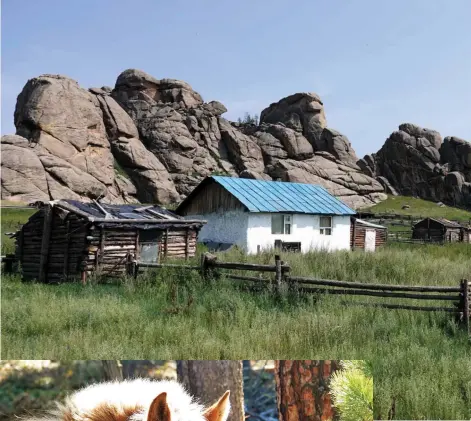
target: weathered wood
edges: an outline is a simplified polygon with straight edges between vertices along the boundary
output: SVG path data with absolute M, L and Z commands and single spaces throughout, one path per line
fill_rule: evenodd
M 86 270 L 83 270 L 81 273 L 81 281 L 82 285 L 84 285 L 85 286 L 87 282 L 87 275 L 88 275 Z
M 398 292 L 372 291 L 365 290 L 345 289 L 314 288 L 300 287 L 296 289 L 298 291 L 308 293 L 324 293 L 333 294 L 352 295 L 373 296 L 380 297 L 403 298 L 409 298 L 427 300 L 457 301 L 458 297 L 454 295 L 451 296 L 447 295 L 439 295 L 417 294 L 413 294 Z
M 165 232 L 164 242 L 165 240 L 164 247 L 164 257 L 167 257 L 168 251 L 168 245 L 169 229 L 167 228 Z
M 470 301 L 471 303 L 469 290 L 470 288 L 470 283 L 468 279 L 463 279 L 461 282 L 462 287 L 462 291 L 463 299 L 462 297 L 463 305 L 463 315 L 465 328 L 468 334 L 470 333 Z
M 187 228 L 186 232 L 185 243 L 185 259 L 188 260 L 189 256 L 189 245 L 190 237 L 189 233 L 190 233 L 189 229 Z
M 40 259 L 40 265 L 38 278 L 39 282 L 44 282 L 46 276 L 47 268 L 47 262 L 48 258 L 50 241 L 52 224 L 53 212 L 52 206 L 46 206 L 44 209 L 43 237 L 42 239 Z
M 373 290 L 384 290 L 407 291 L 412 291 L 435 292 L 439 293 L 444 292 L 459 292 L 462 290 L 458 287 L 450 287 L 428 286 L 416 286 L 396 285 L 376 284 L 342 281 L 318 279 L 293 276 L 295 277 L 289 277 L 289 281 L 299 283 L 316 285 L 337 286 L 347 288 L 357 288 Z
M 225 278 L 233 280 L 239 280 L 256 282 L 265 283 L 269 283 L 270 281 L 270 279 L 259 277 L 247 276 L 228 274 L 227 275 L 226 273 Z
M 192 265 L 188 265 L 168 264 L 153 263 L 141 262 L 137 262 L 139 266 L 139 267 L 146 268 L 179 268 L 191 270 L 199 270 L 201 266 Z
M 100 227 L 100 257 L 102 257 L 104 253 L 105 249 L 105 245 L 106 237 L 105 231 L 103 227 Z
M 275 255 L 275 282 L 278 289 L 281 289 L 282 279 L 281 261 L 279 255 Z
M 342 304 L 347 305 L 352 305 L 370 307 L 375 307 L 391 309 L 399 309 L 421 311 L 440 311 L 457 314 L 461 312 L 455 308 L 445 307 L 423 306 L 417 306 L 397 304 L 379 303 L 354 302 L 342 302 Z

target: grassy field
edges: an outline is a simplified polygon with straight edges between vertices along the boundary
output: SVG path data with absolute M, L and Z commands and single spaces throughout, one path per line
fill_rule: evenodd
M 443 218 L 467 222 L 471 220 L 471 211 L 464 210 L 452 207 L 445 206 L 443 207 L 439 206 L 434 202 L 412 197 L 398 196 L 389 195 L 388 199 L 371 207 L 363 209 L 361 210 L 378 213 L 396 214 L 418 216 L 422 217 Z M 404 205 L 408 205 L 411 207 L 407 209 L 401 209 Z
M 471 419 L 471 348 L 467 337 L 450 315 L 439 313 L 425 313 L 341 305 L 345 301 L 355 301 L 337 296 L 323 297 L 284 297 L 280 302 L 267 293 L 252 294 L 242 291 L 229 282 L 203 283 L 198 274 L 174 270 L 164 270 L 141 275 L 137 281 L 123 279 L 115 285 L 46 285 L 22 283 L 18 276 L 4 276 L 2 285 L 2 357 L 6 359 L 153 359 L 284 359 L 369 359 L 374 363 L 375 417 L 385 419 L 393 401 L 397 402 L 395 419 Z M 445 246 L 392 246 L 371 254 L 359 252 L 317 253 L 283 256 L 291 265 L 295 274 L 367 282 L 457 286 L 460 279 L 471 275 L 471 247 L 462 243 Z M 249 257 L 235 250 L 219 256 L 222 260 L 272 262 L 273 254 Z

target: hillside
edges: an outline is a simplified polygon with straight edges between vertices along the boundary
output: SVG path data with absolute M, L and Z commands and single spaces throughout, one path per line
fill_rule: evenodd
M 443 205 L 441 206 L 434 202 L 418 198 L 402 196 L 398 196 L 388 195 L 388 198 L 384 201 L 373 206 L 361 209 L 361 211 L 365 211 L 372 212 L 377 214 L 382 213 L 404 215 L 418 217 L 445 218 L 451 220 L 461 221 L 466 223 L 471 221 L 471 211 Z M 410 206 L 404 210 L 403 206 Z

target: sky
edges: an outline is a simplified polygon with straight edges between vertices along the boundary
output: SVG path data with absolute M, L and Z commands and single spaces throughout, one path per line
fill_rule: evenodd
M 78 81 L 82 87 L 114 86 L 117 76 L 126 69 L 135 68 L 145 71 L 158 79 L 171 78 L 184 80 L 203 96 L 204 101 L 218 100 L 227 107 L 226 119 L 235 120 L 246 112 L 258 114 L 271 103 L 296 92 L 316 92 L 323 100 L 328 126 L 346 134 L 359 157 L 378 150 L 392 131 L 401 123 L 408 122 L 439 131 L 444 137 L 452 135 L 471 140 L 471 0 L 211 0 L 2 0 L 1 21 L 1 134 L 14 133 L 13 115 L 17 97 L 28 79 L 47 73 L 66 75 Z

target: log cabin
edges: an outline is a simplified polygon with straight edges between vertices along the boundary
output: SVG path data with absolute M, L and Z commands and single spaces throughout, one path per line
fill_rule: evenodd
M 197 235 L 206 221 L 198 220 L 186 220 L 162 207 L 151 205 L 112 205 L 95 202 L 87 203 L 72 200 L 58 200 L 44 203 L 29 219 L 15 235 L 16 241 L 16 258 L 20 262 L 23 279 L 54 283 L 70 281 L 79 277 L 84 283 L 92 273 L 107 276 L 118 276 L 126 272 L 126 262 L 130 259 L 148 262 L 158 262 L 162 257 L 188 258 L 195 255 Z
M 465 236 L 467 229 L 456 222 L 441 218 L 440 219 L 430 218 L 426 218 L 413 225 L 412 232 L 412 238 L 423 240 L 429 242 L 436 242 L 440 243 L 449 242 L 458 242 L 465 241 Z
M 388 231 L 387 227 L 369 222 L 358 218 L 352 217 L 351 220 L 351 250 L 357 250 L 374 251 L 378 248 L 386 244 L 388 236 Z

